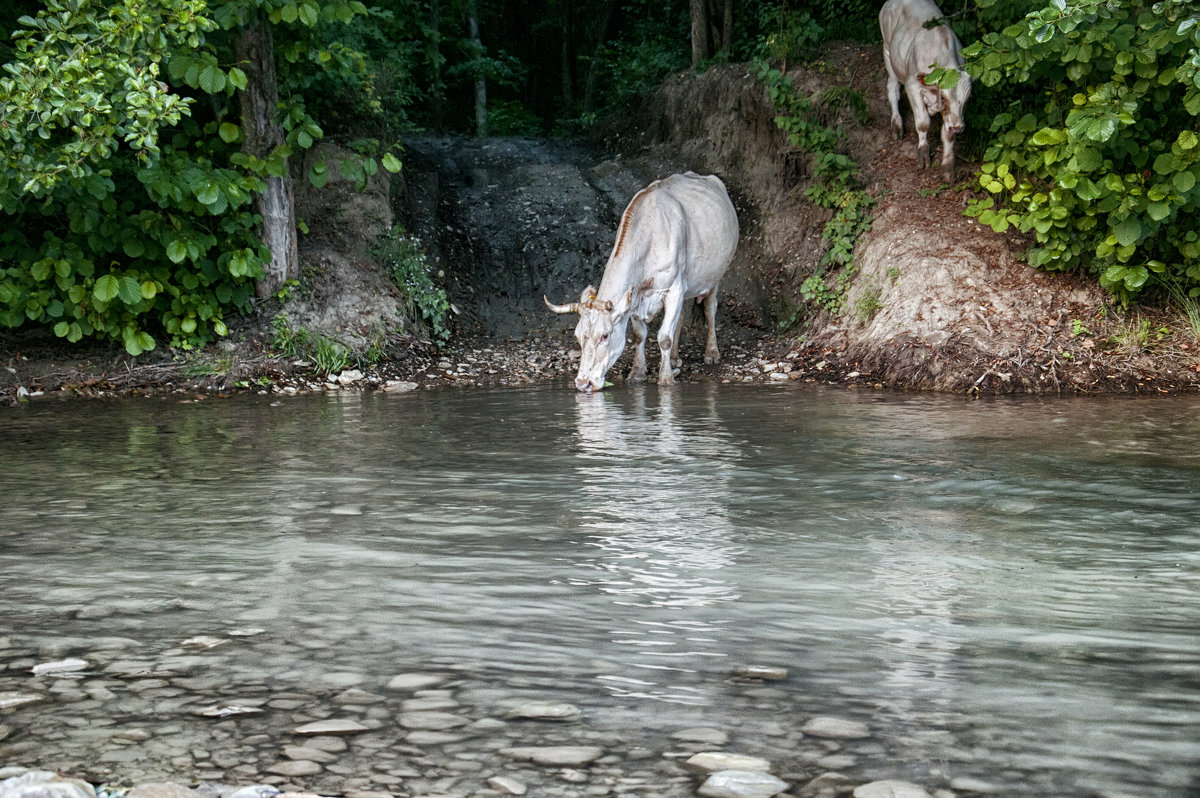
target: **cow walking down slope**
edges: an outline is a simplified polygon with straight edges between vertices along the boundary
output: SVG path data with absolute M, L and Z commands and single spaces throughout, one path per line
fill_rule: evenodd
M 657 382 L 664 385 L 674 383 L 673 365 L 678 365 L 678 329 L 686 299 L 703 300 L 708 328 L 705 363 L 719 363 L 716 333 L 717 288 L 737 249 L 739 231 L 736 213 L 722 181 L 715 176 L 702 176 L 689 172 L 658 180 L 636 194 L 623 213 L 615 242 L 598 289 L 588 285 L 578 301 L 557 306 L 544 297 L 547 306 L 556 313 L 578 313 L 580 317 L 575 331 L 582 353 L 575 384 L 581 392 L 602 391 L 606 375 L 625 348 L 627 324 L 632 326 L 636 355 L 628 378 L 634 382 L 647 378 L 645 343 L 649 323 L 661 310 L 664 315 L 657 337 L 662 357 Z
M 885 64 L 888 74 L 887 89 L 891 110 L 891 121 L 899 138 L 903 138 L 903 124 L 899 109 L 900 86 L 904 88 L 912 109 L 918 138 L 918 162 L 921 169 L 929 165 L 927 134 L 932 114 L 941 113 L 942 169 L 944 179 L 953 182 L 955 169 L 954 138 L 963 128 L 963 110 L 971 91 L 971 78 L 962 68 L 961 43 L 947 24 L 926 29 L 925 22 L 944 16 L 933 0 L 887 0 L 879 14 Z M 936 66 L 959 71 L 958 83 L 947 91 L 925 83 L 926 74 Z

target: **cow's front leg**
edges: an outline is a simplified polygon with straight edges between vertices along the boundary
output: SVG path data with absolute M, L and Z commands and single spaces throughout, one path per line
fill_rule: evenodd
M 901 93 L 901 83 L 895 74 L 891 64 L 889 48 L 885 44 L 884 51 L 884 60 L 887 71 L 887 94 L 891 111 L 891 124 L 898 140 L 903 138 L 903 123 L 899 107 L 899 101 Z
M 948 121 L 946 114 L 943 114 L 941 136 L 943 153 L 941 163 L 943 178 L 947 183 L 953 183 L 955 176 L 955 162 L 954 143 L 955 133 Z
M 661 357 L 658 383 L 663 386 L 675 383 L 672 362 L 677 346 L 677 336 L 683 304 L 683 291 L 676 286 L 668 290 L 665 297 L 663 322 L 659 329 L 658 336 Z
M 645 342 L 648 335 L 648 326 L 644 321 L 636 317 L 631 317 L 630 322 L 634 339 L 634 356 L 632 366 L 627 379 L 632 382 L 644 382 L 647 377 L 647 371 L 645 349 Z
M 930 116 L 925 104 L 919 81 L 909 80 L 905 85 L 906 91 L 914 116 L 914 127 L 917 133 L 918 144 L 917 157 L 919 170 L 929 167 L 928 139 L 928 131 L 930 124 Z
M 710 366 L 720 363 L 720 356 L 717 344 L 716 327 L 717 291 L 715 287 L 704 299 L 704 308 L 707 325 L 707 336 L 705 352 L 705 363 Z

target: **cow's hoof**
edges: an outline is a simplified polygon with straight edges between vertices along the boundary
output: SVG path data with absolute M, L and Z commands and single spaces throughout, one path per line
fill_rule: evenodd
M 720 356 L 716 354 L 711 355 L 706 355 L 704 361 L 705 365 L 716 365 L 720 363 Z

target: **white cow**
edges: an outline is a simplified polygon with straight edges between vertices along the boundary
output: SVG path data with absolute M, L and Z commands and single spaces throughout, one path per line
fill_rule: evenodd
M 929 166 L 927 134 L 932 114 L 942 113 L 942 174 L 947 181 L 953 181 L 955 168 L 954 138 L 963 128 L 963 110 L 971 91 L 971 78 L 963 69 L 960 41 L 947 24 L 926 29 L 924 22 L 944 16 L 933 0 L 887 0 L 879 14 L 885 64 L 888 75 L 887 91 L 891 109 L 891 121 L 898 137 L 903 138 L 903 124 L 899 109 L 900 85 L 904 86 L 913 113 L 918 139 L 918 161 L 921 168 Z M 935 66 L 958 69 L 959 78 L 955 88 L 945 90 L 924 82 L 927 73 Z
M 557 306 L 544 297 L 547 306 L 556 313 L 580 313 L 575 333 L 583 353 L 575 383 L 580 392 L 602 391 L 607 373 L 625 348 L 627 324 L 632 323 L 636 351 L 629 379 L 635 381 L 646 379 L 645 341 L 649 323 L 661 310 L 665 314 L 657 336 L 662 359 L 657 382 L 664 385 L 674 383 L 672 360 L 678 362 L 678 328 L 686 299 L 704 300 L 708 329 L 705 363 L 719 363 L 715 326 L 718 284 L 736 252 L 739 233 L 737 215 L 722 181 L 717 176 L 702 176 L 689 172 L 658 180 L 636 194 L 622 214 L 618 234 L 598 289 L 588 285 L 578 301 Z

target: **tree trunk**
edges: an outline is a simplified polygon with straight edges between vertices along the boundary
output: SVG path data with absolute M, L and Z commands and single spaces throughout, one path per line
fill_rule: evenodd
M 243 150 L 254 157 L 265 158 L 284 142 L 283 132 L 275 117 L 278 95 L 271 28 L 261 11 L 237 32 L 235 47 L 237 60 L 247 76 L 247 88 L 240 92 L 241 121 L 244 138 Z M 282 177 L 264 177 L 265 185 L 257 202 L 262 221 L 261 238 L 271 254 L 264 277 L 256 284 L 256 294 L 261 297 L 271 296 L 284 287 L 287 280 L 298 278 L 299 272 L 293 190 L 286 168 Z
M 599 80 L 601 51 L 608 39 L 612 22 L 614 8 L 618 0 L 610 0 L 605 5 L 602 20 L 599 26 L 585 81 L 583 105 L 583 113 L 589 113 L 594 109 Z
M 733 0 L 723 0 L 722 29 L 721 42 L 720 49 L 725 53 L 727 57 L 732 57 L 733 17 Z
M 692 65 L 693 69 L 697 68 L 701 62 L 710 56 L 708 25 L 707 0 L 690 0 L 692 51 Z
M 428 51 L 428 59 L 430 63 L 433 75 L 430 90 L 433 107 L 433 123 L 435 132 L 441 135 L 444 125 L 444 85 L 442 73 L 443 58 L 440 51 L 441 34 L 440 29 L 440 5 L 439 0 L 431 0 L 431 30 L 427 45 Z
M 570 0 L 565 0 L 563 13 L 562 28 L 561 70 L 562 80 L 563 106 L 570 110 L 574 103 L 574 83 L 573 79 L 574 63 L 573 51 L 574 45 L 574 3 Z
M 488 135 L 486 78 L 481 69 L 475 80 L 475 110 L 477 135 L 482 137 Z M 477 59 L 482 60 L 484 51 L 479 32 L 476 0 L 470 0 L 468 14 L 469 35 Z

